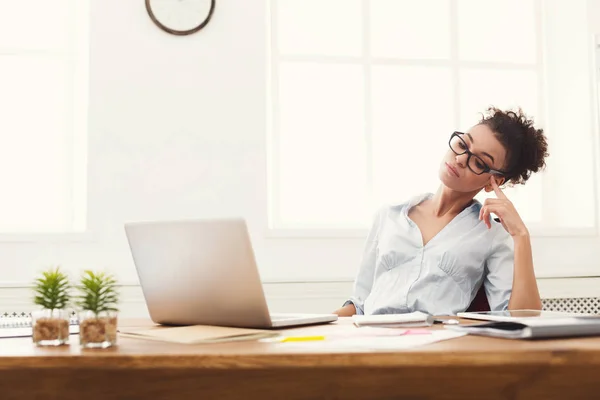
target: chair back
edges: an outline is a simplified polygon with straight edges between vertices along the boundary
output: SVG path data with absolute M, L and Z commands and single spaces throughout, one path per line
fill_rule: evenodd
M 482 284 L 477 293 L 474 299 L 466 311 L 471 312 L 475 312 L 490 311 L 490 306 L 484 289 L 484 285 Z

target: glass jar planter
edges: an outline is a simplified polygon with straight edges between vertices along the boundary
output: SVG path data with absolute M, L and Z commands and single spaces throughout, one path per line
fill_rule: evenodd
M 58 309 L 51 310 L 47 309 L 35 311 L 32 312 L 32 338 L 34 343 L 39 346 L 60 346 L 68 343 L 69 337 L 69 311 Z
M 80 345 L 85 348 L 107 348 L 117 345 L 117 327 L 118 313 L 113 311 L 101 312 L 97 314 L 91 311 L 87 310 L 79 313 L 79 331 Z

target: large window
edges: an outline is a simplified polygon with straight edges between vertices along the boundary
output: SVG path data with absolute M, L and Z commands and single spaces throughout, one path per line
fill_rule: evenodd
M 0 184 L 2 188 L 0 199 L 0 233 L 5 234 L 76 232 L 85 229 L 86 139 L 87 122 L 88 0 L 0 0 L 0 141 Z
M 595 150 L 591 82 L 591 51 L 585 0 L 568 2 L 528 0 L 271 0 L 271 75 L 272 131 L 270 137 L 270 228 L 311 231 L 365 229 L 375 208 L 382 203 L 402 202 L 419 193 L 435 191 L 439 184 L 437 171 L 453 130 L 466 130 L 478 121 L 481 113 L 490 105 L 506 108 L 521 106 L 548 134 L 551 154 L 546 172 L 533 176 L 525 185 L 505 190 L 535 234 L 575 232 L 594 233 L 596 225 Z M 578 207 L 573 211 L 571 193 L 578 192 Z

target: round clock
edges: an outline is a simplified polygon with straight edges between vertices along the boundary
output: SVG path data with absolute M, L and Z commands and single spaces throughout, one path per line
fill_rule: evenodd
M 215 0 L 145 0 L 146 9 L 153 22 L 161 29 L 171 34 L 180 36 L 189 35 L 199 31 L 207 25 L 211 18 L 215 7 Z

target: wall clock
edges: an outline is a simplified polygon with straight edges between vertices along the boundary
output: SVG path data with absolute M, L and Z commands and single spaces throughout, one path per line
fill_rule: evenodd
M 145 0 L 145 4 L 147 12 L 154 24 L 164 31 L 171 34 L 181 36 L 189 35 L 197 32 L 206 26 L 209 22 L 213 14 L 216 0 Z

